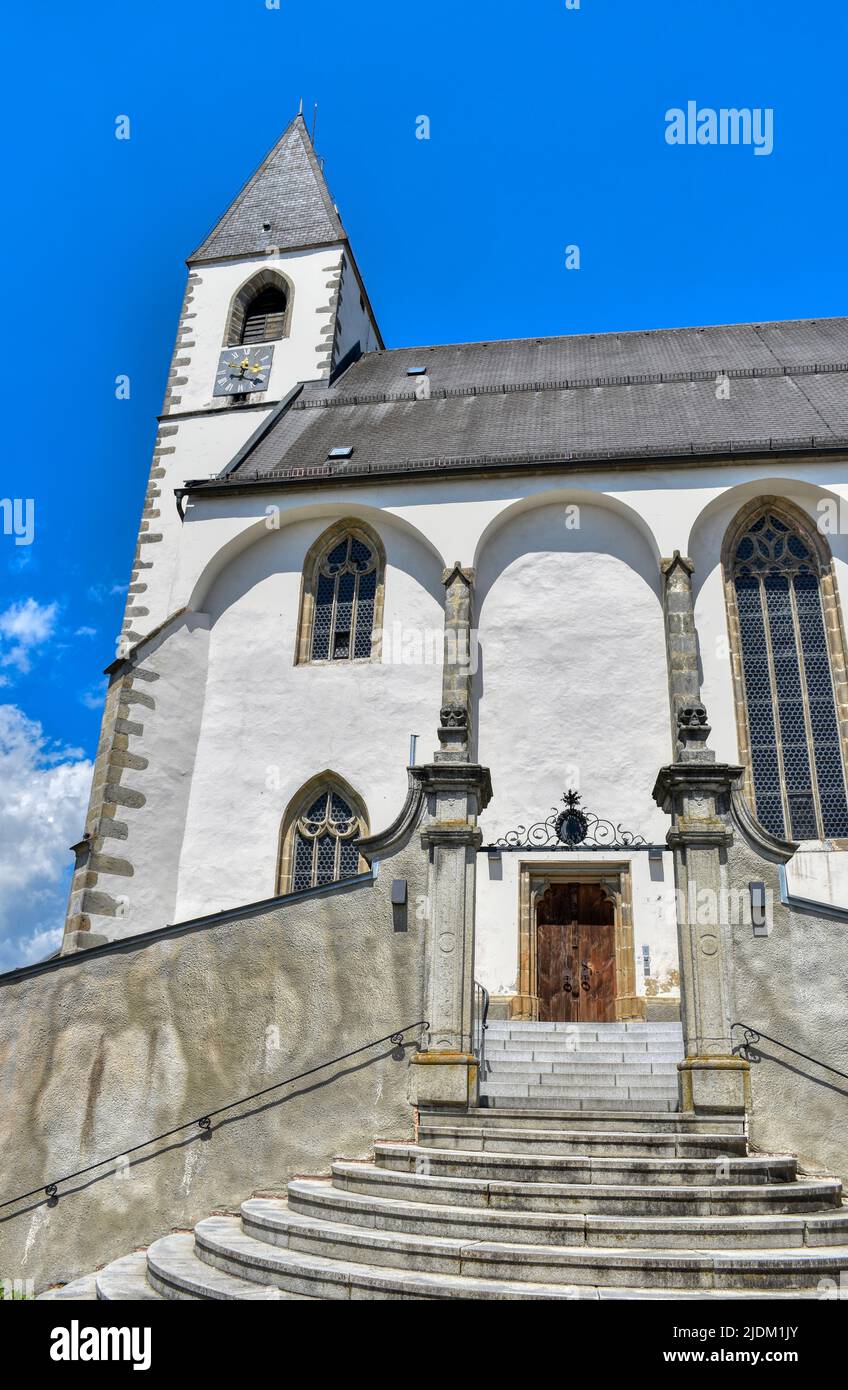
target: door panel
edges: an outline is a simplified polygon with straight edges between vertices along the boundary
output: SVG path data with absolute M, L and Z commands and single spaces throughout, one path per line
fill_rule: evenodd
M 615 1022 L 615 940 L 614 907 L 598 884 L 558 883 L 549 886 L 536 903 L 537 981 L 540 1021 L 573 1022 Z

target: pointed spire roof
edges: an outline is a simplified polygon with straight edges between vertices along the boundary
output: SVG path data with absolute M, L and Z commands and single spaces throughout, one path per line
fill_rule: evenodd
M 346 234 L 331 197 L 302 116 L 298 114 L 203 242 L 188 259 L 189 263 L 264 252 L 270 247 L 291 249 L 346 240 Z

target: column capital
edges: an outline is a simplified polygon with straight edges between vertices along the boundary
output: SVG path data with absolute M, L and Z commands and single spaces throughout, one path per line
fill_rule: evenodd
M 469 567 L 463 567 L 460 561 L 456 560 L 452 567 L 445 568 L 442 573 L 442 581 L 443 585 L 447 586 L 457 577 L 461 579 L 467 584 L 469 588 L 473 586 L 475 575 L 474 569 Z
M 688 556 L 683 556 L 679 550 L 675 550 L 670 558 L 661 558 L 660 563 L 661 573 L 668 579 L 675 569 L 679 568 L 691 577 L 694 572 L 695 567 L 693 562 Z

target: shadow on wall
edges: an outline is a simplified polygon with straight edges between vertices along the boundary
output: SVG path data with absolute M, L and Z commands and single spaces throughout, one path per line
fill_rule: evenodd
M 281 1191 L 294 1173 L 326 1173 L 334 1155 L 365 1156 L 378 1134 L 409 1137 L 412 1113 L 406 1098 L 407 1070 L 394 1047 L 383 1046 L 279 1095 L 253 1096 L 283 1077 L 293 1077 L 422 1019 L 424 927 L 412 920 L 406 933 L 393 931 L 391 875 L 405 876 L 419 893 L 420 849 L 405 847 L 392 858 L 390 871 L 330 893 L 265 905 L 252 914 L 178 927 L 119 946 L 63 959 L 22 977 L 1 979 L 0 1048 L 5 1103 L 0 1123 L 1 1199 L 35 1189 L 113 1154 L 121 1155 L 113 1170 L 60 1190 L 59 1201 L 24 1201 L 5 1210 L 0 1228 L 0 1265 L 5 1277 L 35 1280 L 36 1289 L 86 1272 L 175 1228 L 187 1228 L 212 1210 L 233 1209 L 256 1189 Z M 241 1096 L 254 1097 L 213 1122 L 207 1134 L 173 1132 Z M 151 1134 L 166 1136 L 151 1152 L 131 1148 Z

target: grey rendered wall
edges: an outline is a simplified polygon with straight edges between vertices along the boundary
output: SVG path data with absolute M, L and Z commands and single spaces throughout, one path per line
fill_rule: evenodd
M 390 904 L 391 877 L 408 877 L 413 904 L 421 871 L 420 847 L 408 846 L 383 866 L 377 881 L 271 909 L 261 915 L 174 932 L 155 942 L 130 943 L 106 954 L 82 952 L 30 978 L 0 980 L 0 1071 L 3 1093 L 0 1139 L 0 1202 L 230 1101 L 422 1018 L 423 924 Z M 365 1156 L 378 1135 L 408 1137 L 413 1115 L 406 1100 L 407 1062 L 393 1057 L 390 1043 L 215 1121 L 208 1139 L 193 1129 L 112 1168 L 61 1186 L 59 1200 L 51 1207 L 41 1195 L 0 1211 L 0 1277 L 35 1280 L 36 1289 L 71 1278 L 216 1210 L 232 1210 L 253 1191 L 280 1191 L 293 1173 L 326 1173 L 333 1155 Z
M 733 927 L 733 982 L 737 1020 L 758 1026 L 781 1041 L 848 1074 L 848 923 L 817 914 L 803 914 L 780 903 L 779 866 L 764 859 L 738 833 L 731 854 L 732 883 L 743 888 L 751 881 L 764 881 L 772 891 L 773 925 L 770 936 L 754 938 L 750 923 Z M 848 1181 L 848 1082 L 763 1040 L 758 1049 L 764 1058 L 751 1066 L 752 1106 L 750 1129 L 752 1143 L 762 1151 L 796 1153 L 805 1169 L 830 1171 Z M 741 1031 L 734 1028 L 734 1039 L 741 1040 Z

